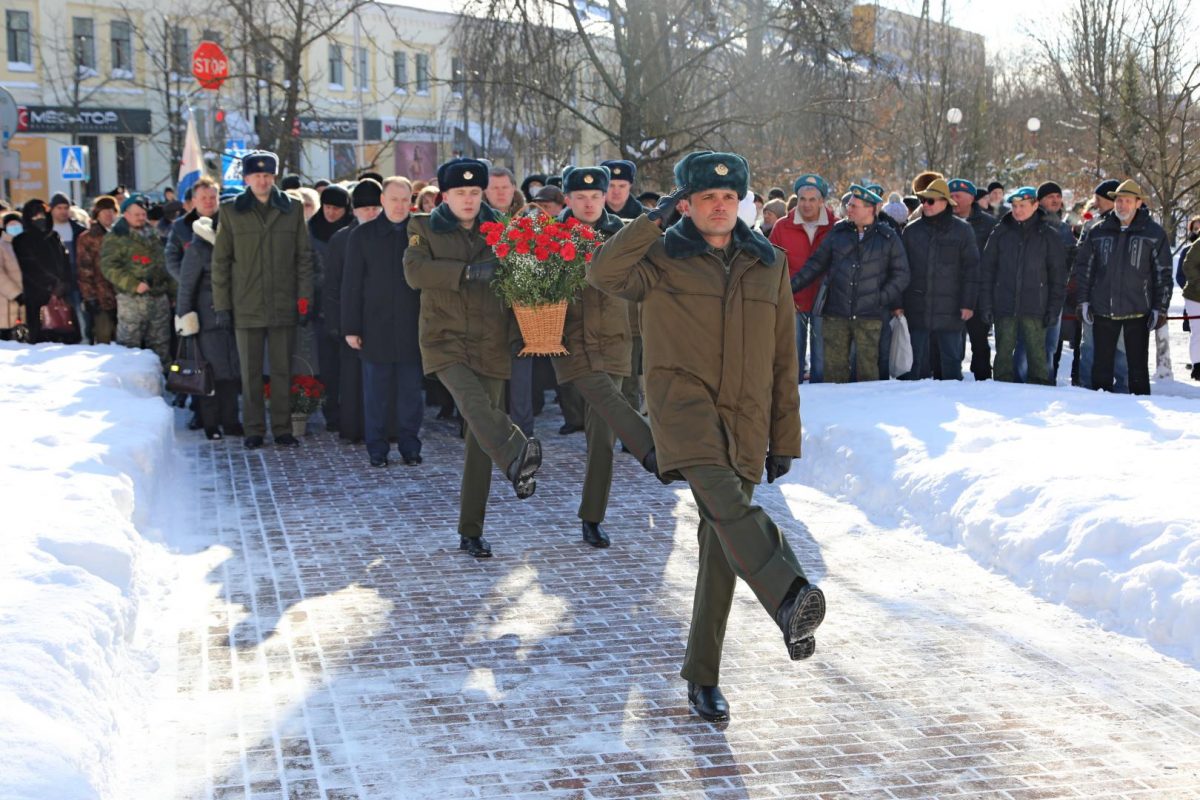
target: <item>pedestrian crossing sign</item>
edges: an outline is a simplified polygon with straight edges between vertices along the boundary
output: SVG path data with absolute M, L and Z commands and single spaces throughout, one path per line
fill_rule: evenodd
M 60 147 L 60 179 L 66 181 L 85 181 L 89 179 L 88 158 L 89 150 L 87 146 L 72 145 Z

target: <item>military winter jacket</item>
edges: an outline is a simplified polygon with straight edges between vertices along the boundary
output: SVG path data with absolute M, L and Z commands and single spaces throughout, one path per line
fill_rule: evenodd
M 978 251 L 982 255 L 988 239 L 998 222 L 998 218 L 984 211 L 978 204 L 974 203 L 968 216 L 963 218 L 971 227 L 974 234 Z
M 686 216 L 661 236 L 656 224 L 643 215 L 606 242 L 587 270 L 588 283 L 604 291 L 642 304 L 643 358 L 648 409 L 661 472 L 677 474 L 680 468 L 703 465 L 727 466 L 751 482 L 760 482 L 766 454 L 799 457 L 801 444 L 794 312 L 786 255 L 738 220 L 729 256 L 711 248 Z
M 933 217 L 921 217 L 905 226 L 902 236 L 912 277 L 902 299 L 909 327 L 921 330 L 960 330 L 963 326 L 961 309 L 976 309 L 979 289 L 979 255 L 974 232 L 968 223 L 954 217 L 950 208 Z
M 605 206 L 605 211 L 625 221 L 635 219 L 647 212 L 645 208 L 631 193 L 624 204 L 621 209 L 614 211 Z
M 409 285 L 404 276 L 404 255 L 409 243 L 408 219 L 396 226 L 382 213 L 375 220 L 355 227 L 348 237 L 341 297 L 341 327 L 343 335 L 362 336 L 361 358 L 368 362 L 420 364 L 418 326 L 421 302 L 420 293 Z
M 997 318 L 1020 317 L 1034 317 L 1044 320 L 1050 316 L 1057 317 L 1063 307 L 1067 290 L 1066 249 L 1056 228 L 1049 223 L 1043 211 L 1039 209 L 1026 222 L 1018 222 L 1011 212 L 1004 217 L 991 235 L 983 252 L 979 313 Z
M 302 204 L 273 187 L 264 208 L 249 189 L 221 204 L 212 265 L 212 279 L 215 311 L 232 311 L 236 328 L 287 327 L 298 322 L 297 300 L 312 298 L 312 264 L 308 230 L 304 220 Z
M 98 304 L 101 310 L 116 311 L 117 305 L 115 287 L 103 276 L 100 260 L 101 247 L 108 231 L 100 222 L 94 221 L 87 231 L 80 235 L 77 244 L 77 260 L 79 287 L 82 299 L 86 302 Z
M 569 354 L 551 359 L 559 383 L 566 383 L 593 372 L 624 376 L 631 375 L 632 345 L 629 308 L 631 304 L 588 285 L 583 288 L 580 298 L 568 304 L 563 343 Z M 601 219 L 593 226 L 603 239 L 607 239 L 623 228 L 622 220 L 605 210 Z M 561 218 L 566 219 L 572 215 L 568 209 Z
M 1094 227 L 1080 245 L 1077 255 L 1078 284 L 1078 303 L 1089 303 L 1092 314 L 1111 317 L 1127 317 L 1150 313 L 1151 309 L 1166 315 L 1173 290 L 1171 279 L 1171 253 L 1166 233 L 1150 216 L 1149 211 L 1143 206 L 1137 210 L 1127 229 L 1122 230 L 1120 221 L 1115 212 L 1105 216 L 1102 222 Z
M 864 318 L 879 319 L 886 312 L 899 307 L 910 278 L 908 263 L 901 236 L 890 226 L 876 223 L 866 228 L 861 241 L 856 226 L 847 219 L 837 223 L 797 274 L 790 281 L 794 292 L 815 282 L 824 274 L 826 290 L 822 307 L 813 310 L 820 315 L 850 319 Z
M 1182 260 L 1181 269 L 1184 278 L 1183 297 L 1194 302 L 1200 302 L 1200 248 L 1193 244 L 1188 249 Z
M 494 260 L 492 251 L 479 231 L 479 223 L 497 220 L 489 206 L 483 205 L 473 228 L 464 229 L 444 202 L 427 215 L 415 215 L 409 219 L 409 244 L 404 256 L 404 275 L 411 287 L 421 292 L 420 343 L 423 368 L 430 375 L 455 364 L 463 364 L 482 376 L 506 380 L 510 377 L 512 348 L 516 340 L 515 322 L 511 310 L 506 308 L 491 284 L 464 281 L 465 265 Z
M 173 297 L 176 290 L 176 284 L 166 270 L 163 245 L 153 226 L 147 223 L 140 232 L 132 230 L 125 219 L 121 217 L 103 239 L 101 249 L 101 267 L 103 275 L 113 286 L 118 293 L 136 296 L 139 283 L 145 282 L 149 287 L 147 294 L 154 296 L 163 295 Z

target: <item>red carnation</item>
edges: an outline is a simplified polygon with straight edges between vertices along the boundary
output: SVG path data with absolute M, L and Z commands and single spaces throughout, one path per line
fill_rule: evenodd
M 585 227 L 580 230 L 580 236 L 584 239 L 590 241 L 595 240 L 596 236 L 593 230 Z
M 593 258 L 593 254 L 591 253 L 587 253 L 584 259 L 585 263 L 589 263 L 591 262 Z
M 508 256 L 510 252 L 510 245 L 503 243 L 495 245 L 494 253 L 498 258 L 502 259 Z
M 530 244 L 526 241 L 520 241 L 516 246 L 516 252 L 521 255 L 528 255 L 530 252 Z
M 493 246 L 497 245 L 500 241 L 501 236 L 500 232 L 496 231 L 492 231 L 486 234 L 486 242 L 489 246 Z
M 563 259 L 569 262 L 574 260 L 578 254 L 575 245 L 571 241 L 566 243 L 561 246 L 561 254 Z
M 541 262 L 548 260 L 550 253 L 549 249 L 544 247 L 537 247 L 534 252 L 536 259 Z

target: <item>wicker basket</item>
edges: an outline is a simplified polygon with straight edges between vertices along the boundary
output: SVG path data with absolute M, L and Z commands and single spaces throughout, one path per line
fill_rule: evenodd
M 513 308 L 525 345 L 518 356 L 560 356 L 569 354 L 562 343 L 567 307 L 567 301 L 557 303 L 535 306 L 514 305 Z

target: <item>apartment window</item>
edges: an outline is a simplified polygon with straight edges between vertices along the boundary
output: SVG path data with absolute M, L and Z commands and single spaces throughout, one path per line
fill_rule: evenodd
M 130 136 L 116 136 L 115 141 L 116 149 L 117 183 L 129 187 L 138 187 L 136 163 L 135 138 Z
M 111 24 L 110 30 L 111 42 L 112 68 L 114 75 L 120 75 L 124 77 L 132 77 L 133 71 L 132 26 L 128 20 L 114 20 Z
M 96 65 L 94 20 L 90 18 L 74 17 L 72 21 L 72 32 L 74 45 L 75 63 L 80 72 L 90 70 L 95 71 Z
M 407 59 L 406 53 L 402 51 L 395 51 L 393 55 L 393 74 L 394 88 L 403 92 L 407 91 L 408 78 Z
M 340 87 L 344 85 L 344 66 L 341 46 L 330 42 L 329 47 L 329 83 Z
M 368 89 L 369 68 L 368 53 L 367 48 L 363 47 L 356 48 L 356 56 L 355 87 L 359 90 L 364 90 Z
M 26 11 L 6 10 L 7 58 L 9 64 L 32 65 L 30 14 Z
M 453 94 L 460 97 L 464 94 L 465 88 L 465 77 L 462 59 L 454 56 L 451 60 L 451 86 Z
M 170 70 L 178 75 L 189 75 L 191 71 L 191 49 L 189 41 L 189 33 L 187 29 L 181 26 L 172 26 L 170 33 L 171 57 Z
M 418 53 L 415 58 L 416 62 L 416 91 L 420 94 L 428 94 L 430 86 L 430 66 L 428 54 Z

